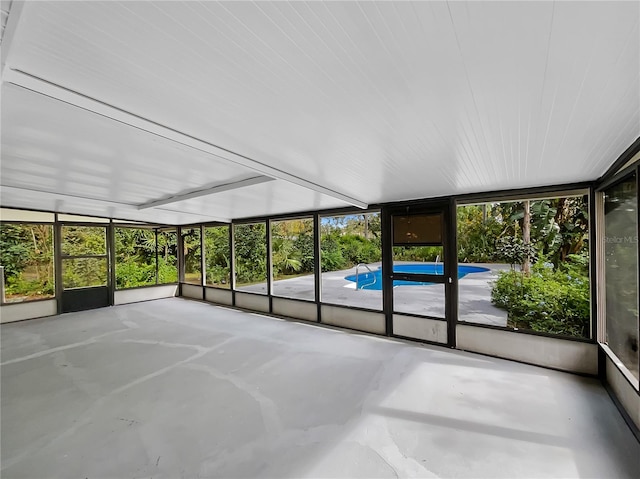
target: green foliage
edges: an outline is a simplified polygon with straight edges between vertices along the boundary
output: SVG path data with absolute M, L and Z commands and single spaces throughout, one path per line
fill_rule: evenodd
M 321 237 L 321 263 L 322 271 L 334 271 L 352 267 L 359 263 L 373 263 L 381 260 L 381 229 L 379 213 L 368 213 L 364 215 L 352 215 L 322 218 Z
M 206 284 L 229 288 L 230 286 L 230 268 L 231 260 L 230 256 L 229 227 L 227 226 L 206 227 L 204 240 L 205 246 L 206 278 Z
M 443 250 L 442 247 L 427 246 L 415 247 L 399 247 L 397 246 L 393 248 L 393 257 L 394 261 L 414 261 L 425 262 L 430 261 L 443 260 L 442 255 Z
M 554 269 L 552 263 L 540 261 L 533 266 L 531 275 L 527 276 L 521 272 L 513 270 L 500 273 L 492 291 L 492 303 L 508 312 L 509 324 L 514 327 L 549 333 L 581 337 L 588 337 L 590 312 L 589 304 L 589 291 L 588 260 L 585 255 L 572 255 L 558 268 Z
M 0 229 L 0 262 L 4 267 L 6 300 L 10 302 L 23 300 L 27 298 L 32 299 L 47 297 L 54 295 L 53 257 L 53 229 L 51 225 L 22 224 L 1 224 Z
M 536 261 L 537 257 L 537 251 L 535 245 L 532 243 L 525 244 L 522 239 L 511 236 L 507 236 L 497 240 L 496 256 L 501 260 L 511 264 L 512 268 L 517 264 L 522 264 L 525 260 L 527 256 L 532 263 Z
M 369 263 L 376 262 L 381 260 L 381 249 L 375 242 L 358 235 L 349 234 L 340 236 L 338 242 L 341 249 L 343 258 L 352 266 L 361 263 Z
M 156 255 L 155 232 L 152 230 L 136 228 L 115 228 L 115 234 L 116 256 L 116 287 L 120 289 L 148 285 L 156 284 L 156 274 L 155 269 Z
M 457 208 L 458 252 L 458 262 L 470 262 L 487 263 L 497 261 L 498 257 L 496 246 L 496 240 L 502 232 L 503 228 L 499 218 L 499 208 L 494 205 L 481 205 L 461 206 Z
M 4 273 L 7 280 L 18 277 L 29 263 L 31 252 L 26 225 L 4 224 L 0 226 L 0 262 L 4 267 Z
M 184 255 L 184 260 L 185 280 L 199 282 L 201 275 L 201 248 L 200 227 L 194 228 L 182 228 L 182 236 Z
M 332 232 L 327 234 L 323 234 L 321 238 L 321 265 L 322 271 L 334 271 L 346 268 L 349 265 L 343 255 L 339 240 L 339 232 Z
M 238 284 L 245 284 L 266 281 L 267 274 L 266 227 L 264 223 L 257 223 L 253 224 L 234 225 L 235 248 L 236 260 L 235 268 L 236 280 Z

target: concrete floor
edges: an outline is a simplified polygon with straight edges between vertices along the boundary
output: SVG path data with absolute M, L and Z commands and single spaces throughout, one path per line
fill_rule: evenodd
M 2 478 L 22 478 L 335 477 L 425 477 L 510 478 L 553 477 L 640 478 L 640 446 L 597 380 L 467 353 L 340 331 L 225 309 L 199 302 L 173 298 L 3 325 L 1 331 Z

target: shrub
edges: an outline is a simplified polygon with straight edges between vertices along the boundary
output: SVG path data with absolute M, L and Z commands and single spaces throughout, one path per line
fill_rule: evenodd
M 531 275 L 527 276 L 518 271 L 501 272 L 493 288 L 491 296 L 493 304 L 508 311 L 509 326 L 554 334 L 584 337 L 588 336 L 590 312 L 589 301 L 589 281 L 585 259 L 577 255 L 571 255 L 568 261 L 558 268 L 554 270 L 551 264 L 540 261 L 533 266 Z

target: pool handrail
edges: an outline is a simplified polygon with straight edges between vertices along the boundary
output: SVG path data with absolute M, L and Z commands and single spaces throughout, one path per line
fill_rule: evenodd
M 367 264 L 363 263 L 357 263 L 356 268 L 355 281 L 356 291 L 360 289 L 364 289 L 365 286 L 368 286 L 372 284 L 375 284 L 377 280 L 374 272 Z M 358 278 L 359 274 L 359 268 L 360 266 L 364 266 L 367 270 L 373 274 L 373 282 L 362 285 L 363 286 L 359 288 Z

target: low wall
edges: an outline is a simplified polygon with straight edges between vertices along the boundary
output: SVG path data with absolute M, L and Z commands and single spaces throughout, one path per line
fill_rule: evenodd
M 6 323 L 23 320 L 56 315 L 57 313 L 57 299 L 52 299 L 50 300 L 43 300 L 18 303 L 11 303 L 5 304 L 0 307 L 0 323 Z

